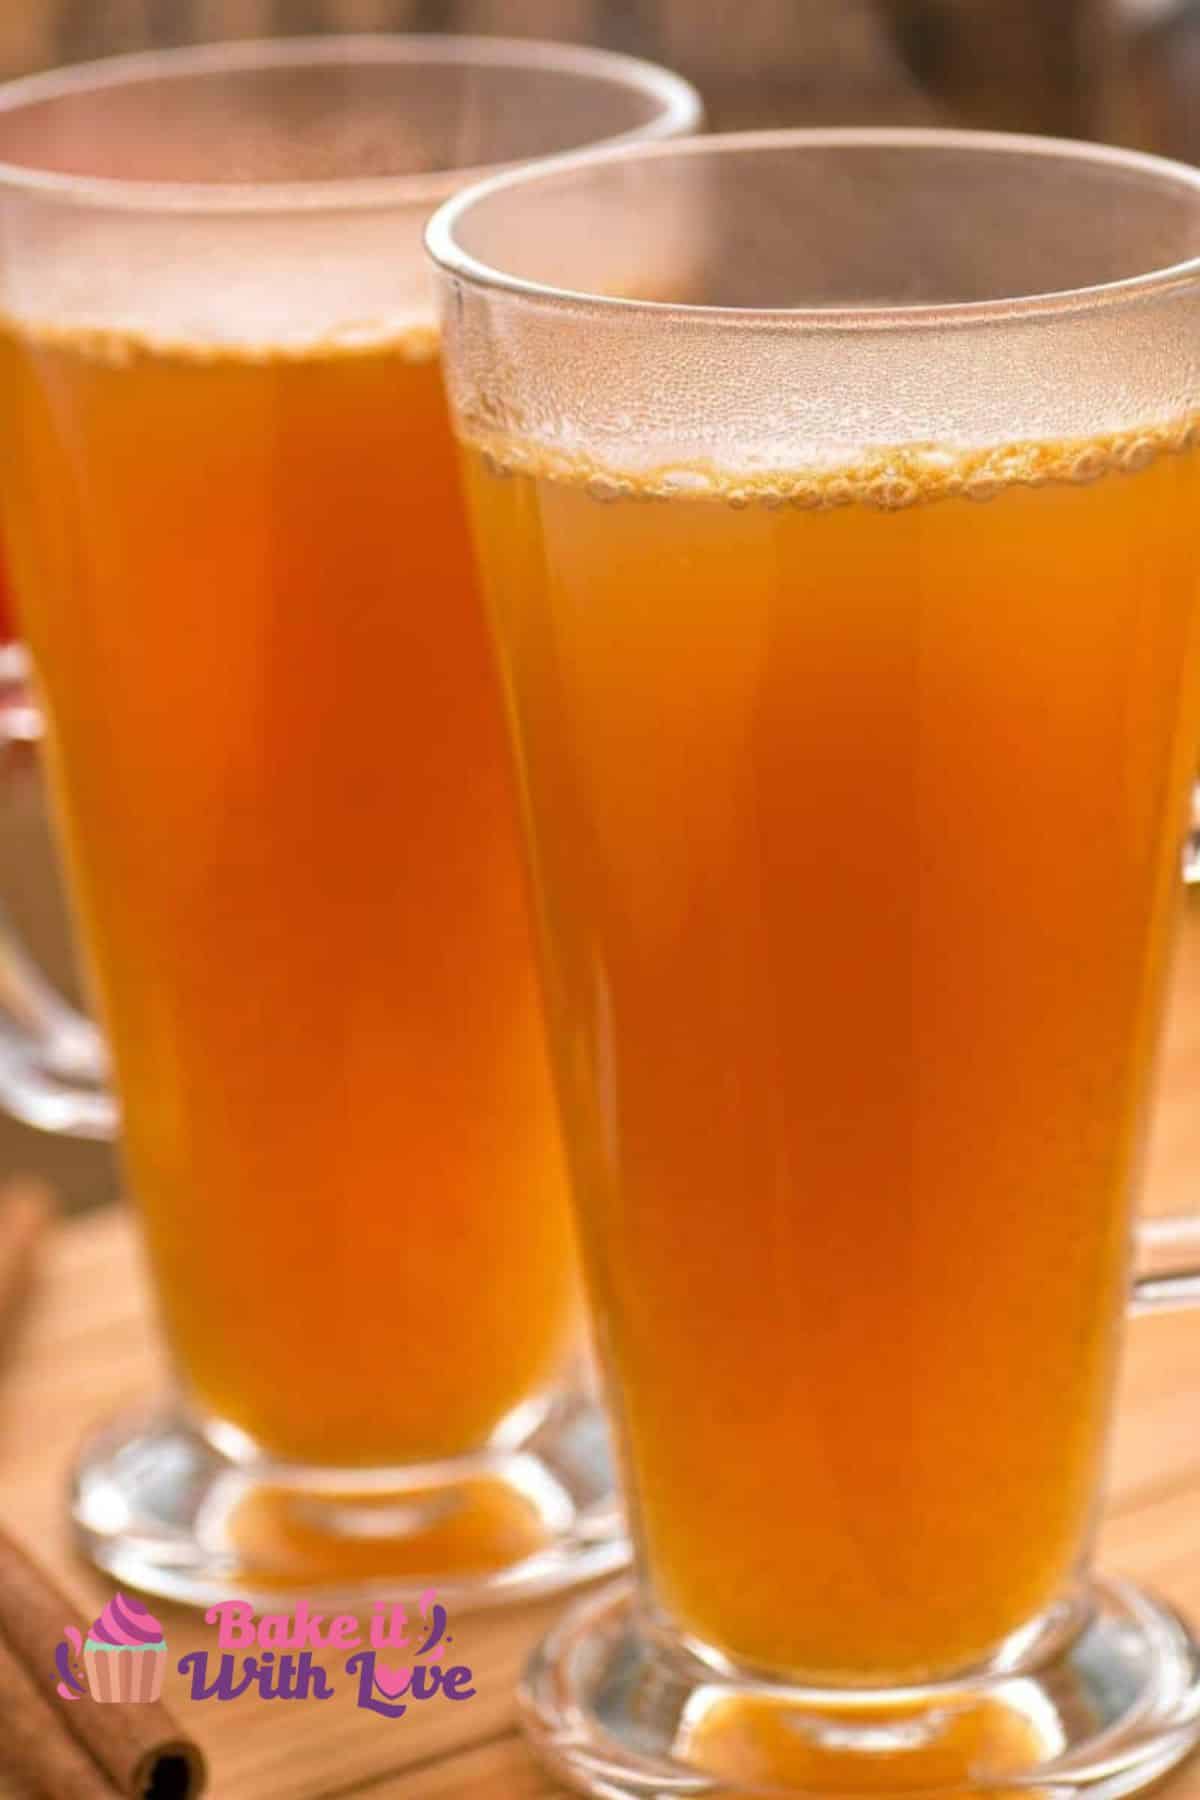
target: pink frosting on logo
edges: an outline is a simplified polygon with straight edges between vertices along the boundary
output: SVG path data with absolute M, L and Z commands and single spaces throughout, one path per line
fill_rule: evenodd
M 155 1617 L 137 1601 L 117 1593 L 94 1622 L 89 1633 L 89 1640 L 97 1644 L 118 1647 L 137 1647 L 163 1642 L 163 1629 Z

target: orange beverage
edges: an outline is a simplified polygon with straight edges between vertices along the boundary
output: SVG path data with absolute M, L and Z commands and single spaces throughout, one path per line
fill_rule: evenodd
M 1200 457 L 1178 430 L 957 454 L 906 448 L 836 472 L 744 477 L 704 465 L 632 475 L 496 444 L 467 451 L 474 508 L 522 751 L 550 969 L 551 1025 L 591 1285 L 650 1594 L 671 1623 L 730 1658 L 820 1683 L 905 1682 L 969 1665 L 1060 1597 L 1086 1547 L 1126 1289 L 1130 1203 L 1186 799 L 1199 723 L 1195 640 Z
M 142 1207 L 159 1302 L 175 1360 L 201 1408 L 280 1457 L 317 1464 L 384 1465 L 452 1455 L 482 1444 L 510 1412 L 548 1389 L 572 1337 L 573 1273 L 558 1137 L 544 1063 L 501 707 L 473 579 L 432 332 L 401 333 L 352 348 L 229 354 L 108 334 L 57 335 L 10 331 L 0 360 L 0 401 L 20 450 L 6 480 L 9 527 L 26 628 L 45 695 L 54 788 L 83 936 L 122 1097 L 127 1170 Z M 61 524 L 84 509 L 87 544 Z

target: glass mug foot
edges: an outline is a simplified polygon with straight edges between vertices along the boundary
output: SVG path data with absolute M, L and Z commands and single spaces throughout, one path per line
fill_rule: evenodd
M 590 1401 L 569 1396 L 525 1423 L 514 1417 L 494 1447 L 456 1459 L 389 1469 L 320 1469 L 271 1461 L 226 1428 L 205 1426 L 176 1403 L 122 1416 L 85 1442 L 72 1475 L 71 1516 L 79 1549 L 115 1580 L 172 1601 L 208 1606 L 234 1596 L 277 1607 L 286 1594 L 347 1607 L 430 1585 L 452 1611 L 528 1597 L 619 1570 L 629 1558 L 623 1522 L 612 1490 L 604 1426 Z
M 627 1585 L 578 1601 L 533 1656 L 521 1692 L 523 1722 L 541 1758 L 573 1790 L 605 1800 L 655 1800 L 668 1796 L 704 1796 L 711 1800 L 767 1800 L 771 1796 L 911 1796 L 1023 1795 L 1056 1800 L 1083 1793 L 1100 1800 L 1139 1792 L 1175 1766 L 1200 1739 L 1200 1649 L 1188 1626 L 1167 1606 L 1128 1583 L 1095 1580 L 1084 1589 L 1070 1629 L 1049 1632 L 1013 1667 L 918 1688 L 830 1692 L 788 1687 L 716 1670 L 706 1662 L 670 1647 L 643 1618 Z

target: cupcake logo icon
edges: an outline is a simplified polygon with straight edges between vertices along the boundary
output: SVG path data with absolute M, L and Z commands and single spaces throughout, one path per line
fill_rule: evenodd
M 59 1696 L 68 1700 L 80 1699 L 87 1691 L 95 1702 L 151 1702 L 160 1698 L 166 1659 L 166 1646 L 160 1622 L 139 1602 L 118 1592 L 94 1621 L 85 1640 L 75 1626 L 67 1626 L 56 1652 Z

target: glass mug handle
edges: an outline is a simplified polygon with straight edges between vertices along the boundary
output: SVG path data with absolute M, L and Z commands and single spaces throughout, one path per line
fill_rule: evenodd
M 40 734 L 41 722 L 31 697 L 28 679 L 28 662 L 24 646 L 15 641 L 0 641 L 0 743 L 35 742 Z
M 107 1058 L 100 1033 L 57 994 L 21 947 L 8 919 L 0 912 L 0 1107 L 30 1126 L 56 1134 L 107 1140 L 116 1134 L 117 1105 L 106 1087 Z M 36 715 L 25 701 L 17 708 L 0 707 L 0 758 L 5 776 L 10 774 L 15 756 L 28 753 L 23 747 L 38 735 Z
M 1135 1241 L 1137 1264 L 1133 1282 L 1132 1310 L 1136 1314 L 1187 1307 L 1200 1303 L 1200 1209 L 1195 1215 L 1173 1214 L 1140 1220 Z M 1200 886 L 1200 779 L 1192 790 L 1191 819 L 1183 857 L 1183 879 L 1186 886 Z

